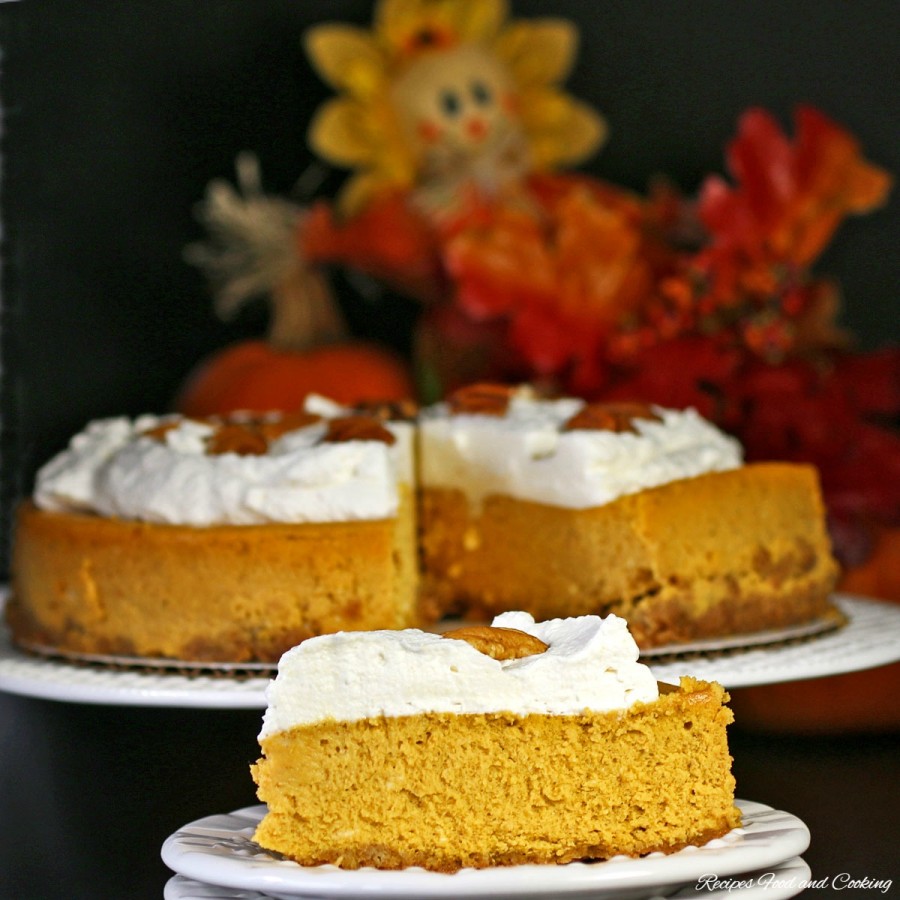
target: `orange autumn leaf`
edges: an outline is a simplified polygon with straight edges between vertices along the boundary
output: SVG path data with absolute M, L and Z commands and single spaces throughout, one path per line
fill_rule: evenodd
M 469 225 L 460 227 L 447 241 L 444 247 L 445 264 L 455 286 L 457 300 L 467 313 L 477 319 L 488 319 L 514 311 L 526 304 L 535 302 L 555 288 L 555 266 L 542 237 L 540 225 L 536 217 L 517 208 L 500 206 L 491 210 L 488 216 L 478 216 Z
M 603 340 L 628 316 L 634 315 L 655 284 L 661 265 L 669 265 L 673 256 L 653 244 L 646 206 L 623 190 L 616 191 L 592 181 L 546 175 L 529 183 L 530 191 L 506 203 L 493 205 L 460 224 L 444 245 L 444 260 L 456 291 L 456 301 L 467 314 L 480 320 L 504 316 L 510 320 L 510 337 L 516 348 L 543 371 L 552 371 L 573 360 L 583 360 L 588 353 L 598 353 Z

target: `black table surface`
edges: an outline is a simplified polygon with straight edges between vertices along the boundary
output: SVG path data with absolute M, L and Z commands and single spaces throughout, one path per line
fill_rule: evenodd
M 160 898 L 171 873 L 159 858 L 164 838 L 191 820 L 257 803 L 248 766 L 258 755 L 259 710 L 212 710 L 124 707 L 67 703 L 0 693 L 0 900 Z M 730 738 L 739 796 L 797 814 L 811 829 L 812 844 L 804 856 L 815 880 L 827 879 L 829 888 L 807 890 L 803 896 L 883 896 L 877 888 L 835 890 L 845 879 L 893 882 L 888 893 L 900 893 L 900 742 L 897 735 L 818 737 L 772 736 L 731 728 Z

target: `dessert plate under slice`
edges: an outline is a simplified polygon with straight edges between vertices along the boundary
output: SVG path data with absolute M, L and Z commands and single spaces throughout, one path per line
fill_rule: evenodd
M 795 857 L 782 864 L 722 879 L 694 881 L 666 895 L 666 900 L 697 900 L 699 895 L 708 900 L 786 900 L 801 893 L 811 879 L 811 870 L 803 859 Z M 167 883 L 164 890 L 164 900 L 274 900 L 273 895 L 222 887 L 189 879 L 176 874 Z M 637 888 L 638 893 L 624 895 L 616 890 L 615 897 L 631 896 L 636 900 L 663 900 L 657 889 Z M 590 897 L 597 898 L 609 897 L 609 891 L 591 891 Z M 554 893 L 546 895 L 548 900 L 556 897 Z
M 809 844 L 809 829 L 797 817 L 751 801 L 737 801 L 744 817 L 742 826 L 700 847 L 689 847 L 672 854 L 654 853 L 642 858 L 616 857 L 603 862 L 556 865 L 530 865 L 463 870 L 449 875 L 416 868 L 393 871 L 371 869 L 343 870 L 332 865 L 305 867 L 263 850 L 251 838 L 266 809 L 261 805 L 201 819 L 183 827 L 163 842 L 162 860 L 176 873 L 188 879 L 240 891 L 255 891 L 274 898 L 317 898 L 419 900 L 456 897 L 475 898 L 501 898 L 648 897 L 678 889 L 711 875 L 720 880 L 778 865 L 804 852 Z

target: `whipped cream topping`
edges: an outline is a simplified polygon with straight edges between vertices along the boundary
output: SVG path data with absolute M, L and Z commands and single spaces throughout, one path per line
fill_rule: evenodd
M 121 417 L 93 421 L 37 473 L 33 501 L 44 510 L 90 512 L 106 516 L 160 523 L 188 525 L 294 523 L 378 519 L 395 516 L 399 502 L 398 483 L 413 483 L 413 427 L 407 423 L 385 423 L 397 439 L 393 445 L 371 440 L 319 443 L 327 427 L 323 421 L 284 433 L 261 455 L 207 454 L 206 442 L 214 430 L 210 424 L 194 420 L 147 415 L 132 419 Z M 325 399 L 316 396 L 308 401 L 306 411 L 329 418 L 347 411 Z M 168 424 L 160 440 L 145 433 Z
M 452 640 L 414 629 L 398 631 L 341 632 L 308 639 L 285 653 L 280 660 L 276 677 L 267 688 L 267 703 L 260 739 L 292 728 L 332 719 L 344 721 L 434 713 L 470 714 L 508 712 L 517 715 L 539 714 L 566 715 L 626 709 L 638 702 L 651 702 L 658 697 L 658 686 L 650 668 L 638 662 L 639 650 L 623 618 L 588 616 L 536 623 L 528 613 L 508 612 L 494 618 L 493 626 L 518 629 L 534 636 L 549 646 L 545 652 L 513 660 L 494 660 L 462 640 Z
M 536 398 L 527 388 L 515 391 L 504 414 L 452 413 L 445 402 L 424 410 L 420 417 L 421 481 L 425 486 L 461 489 L 475 504 L 492 494 L 504 494 L 520 499 L 569 508 L 587 508 L 606 504 L 624 495 L 709 472 L 738 468 L 743 462 L 741 445 L 690 409 L 684 411 L 651 407 L 659 420 L 636 418 L 631 422 L 635 431 L 563 430 L 563 425 L 586 405 L 583 400 L 569 398 L 549 400 Z

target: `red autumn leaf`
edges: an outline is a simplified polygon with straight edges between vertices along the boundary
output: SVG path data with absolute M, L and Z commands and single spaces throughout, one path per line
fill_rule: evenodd
M 811 107 L 800 107 L 795 115 L 797 136 L 792 145 L 769 112 L 754 107 L 740 118 L 738 134 L 727 149 L 728 167 L 737 184 L 731 188 L 719 177 L 712 177 L 702 186 L 698 213 L 710 233 L 712 246 L 723 252 L 740 253 L 749 262 L 765 261 L 806 267 L 818 256 L 845 216 L 869 211 L 884 202 L 891 184 L 888 174 L 863 160 L 858 143 L 848 133 Z

